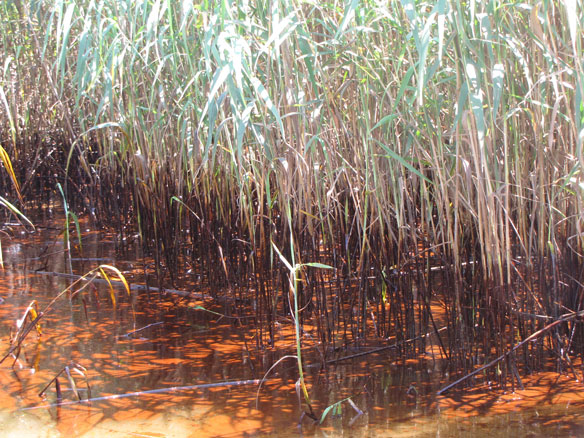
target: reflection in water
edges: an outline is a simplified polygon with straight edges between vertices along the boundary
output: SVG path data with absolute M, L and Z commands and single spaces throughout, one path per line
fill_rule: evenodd
M 293 358 L 284 358 L 294 353 L 292 322 L 281 320 L 274 349 L 255 350 L 254 331 L 233 318 L 221 318 L 199 307 L 221 312 L 212 303 L 181 298 L 160 299 L 159 294 L 134 293 L 130 299 L 118 291 L 119 303 L 113 308 L 104 285 L 97 285 L 70 302 L 66 297 L 43 322 L 44 335 L 40 339 L 33 333 L 28 337 L 13 368 L 11 358 L 0 365 L 0 430 L 3 436 L 146 436 L 150 437 L 259 436 L 492 436 L 494 432 L 509 435 L 580 435 L 584 422 L 581 413 L 584 393 L 574 378 L 542 373 L 525 381 L 526 390 L 503 394 L 480 387 L 437 399 L 434 395 L 446 380 L 435 340 L 428 339 L 426 356 L 419 360 L 396 359 L 391 349 L 322 367 L 322 354 L 313 345 L 305 350 L 306 376 L 317 413 L 348 397 L 319 427 L 306 419 L 299 423 L 301 411 L 296 390 L 297 368 Z M 59 292 L 69 285 L 69 279 L 35 274 L 34 270 L 65 272 L 66 265 L 60 240 L 37 234 L 26 241 L 4 244 L 5 270 L 0 271 L 0 353 L 6 352 L 17 320 L 34 298 L 41 309 Z M 83 273 L 105 260 L 131 272 L 140 263 L 132 261 L 114 261 L 113 245 L 97 233 L 89 233 L 84 242 L 84 259 L 73 260 L 75 271 Z M 55 385 L 48 389 L 44 400 L 37 395 L 71 360 L 86 368 L 93 402 L 72 404 L 76 396 L 67 377 L 59 378 L 64 403 L 57 407 Z M 72 376 L 82 398 L 88 398 L 83 376 Z M 305 326 L 306 336 L 311 334 L 309 325 Z M 364 412 L 361 416 L 351 403 Z M 281 362 L 268 372 L 280 358 Z

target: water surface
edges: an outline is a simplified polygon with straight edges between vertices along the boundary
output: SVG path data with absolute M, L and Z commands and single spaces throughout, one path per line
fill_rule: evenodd
M 5 436 L 105 436 L 113 437 L 298 436 L 492 436 L 496 434 L 526 436 L 580 436 L 584 431 L 584 392 L 573 376 L 544 373 L 526 378 L 524 391 L 467 389 L 439 399 L 434 395 L 448 381 L 443 360 L 434 350 L 422 358 L 405 360 L 389 350 L 323 367 L 318 347 L 304 351 L 307 381 L 317 414 L 336 402 L 350 398 L 361 414 L 346 401 L 320 425 L 305 417 L 296 392 L 297 368 L 294 358 L 284 358 L 295 353 L 291 320 L 279 319 L 275 348 L 256 349 L 254 328 L 235 320 L 200 310 L 200 306 L 222 314 L 224 308 L 200 297 L 160 296 L 159 292 L 134 291 L 127 297 L 122 287 L 115 286 L 116 306 L 112 303 L 109 287 L 101 281 L 73 299 L 64 296 L 42 322 L 42 335 L 32 332 L 25 341 L 16 361 L 10 357 L 0 365 L 0 435 Z M 140 258 L 137 249 L 118 251 L 109 235 L 85 231 L 81 257 L 68 260 L 57 226 L 31 234 L 2 239 L 5 268 L 0 273 L 0 353 L 8 352 L 10 335 L 16 331 L 17 321 L 34 299 L 41 310 L 59 293 L 74 280 L 46 272 L 68 272 L 69 266 L 79 275 L 103 263 L 117 266 L 133 279 L 151 262 Z M 64 372 L 59 379 L 63 400 L 59 406 L 54 382 L 40 398 L 39 393 L 67 365 L 71 371 L 79 394 L 85 401 L 91 392 L 92 403 L 75 403 L 76 395 Z M 76 364 L 85 368 L 84 376 L 74 372 Z M 305 337 L 312 336 L 307 324 Z M 436 344 L 429 340 L 429 351 Z

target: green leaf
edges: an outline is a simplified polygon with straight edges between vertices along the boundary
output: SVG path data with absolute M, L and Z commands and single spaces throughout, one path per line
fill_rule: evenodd
M 502 93 L 503 89 L 504 75 L 504 66 L 501 64 L 495 64 L 492 71 L 493 91 L 493 121 L 496 121 L 497 114 L 501 100 Z
M 328 269 L 332 269 L 334 268 L 330 266 L 325 264 L 313 262 L 309 262 L 311 263 L 305 263 L 301 265 L 304 266 L 313 267 L 317 268 Z
M 249 78 L 256 93 L 257 93 L 274 116 L 278 124 L 282 136 L 285 137 L 284 129 L 282 121 L 278 110 L 276 106 L 270 97 L 268 92 L 261 82 L 257 79 L 258 78 L 254 76 Z
M 327 407 L 323 412 L 320 419 L 319 423 L 322 424 L 326 418 L 326 417 L 330 411 L 336 408 L 341 402 L 337 402 Z
M 483 104 L 482 91 L 480 87 L 476 66 L 471 62 L 466 63 L 466 71 L 470 90 L 471 90 L 470 96 L 471 106 L 475 119 L 479 143 L 482 149 L 484 145 L 486 127 L 483 109 Z
M 69 214 L 73 220 L 75 225 L 78 238 L 79 248 L 81 252 L 82 249 L 82 239 L 80 226 L 77 215 L 74 213 L 70 211 Z
M 416 175 L 430 184 L 433 184 L 433 182 L 425 176 L 417 169 L 413 166 L 401 156 L 394 151 L 389 148 L 388 146 L 373 138 L 369 140 L 371 140 L 375 142 L 381 146 L 388 155 L 387 157 L 395 160 L 399 162 L 403 166 L 412 172 Z
M 360 0 L 350 0 L 350 3 L 346 5 L 343 17 L 341 22 L 337 29 L 334 39 L 338 41 L 340 36 L 343 34 L 347 27 L 349 22 L 354 18 L 355 12 Z
M 290 272 L 293 272 L 297 270 L 290 265 L 290 264 L 281 253 L 273 241 L 271 241 L 272 246 L 278 255 L 280 259 L 284 264 Z
M 0 196 L 0 205 L 2 205 L 15 214 L 21 218 L 26 222 L 32 227 L 34 228 L 34 226 L 30 220 L 16 207 L 7 200 L 4 198 Z
M 369 134 L 377 128 L 385 124 L 389 124 L 399 116 L 396 114 L 391 114 L 385 116 L 376 124 L 370 129 Z

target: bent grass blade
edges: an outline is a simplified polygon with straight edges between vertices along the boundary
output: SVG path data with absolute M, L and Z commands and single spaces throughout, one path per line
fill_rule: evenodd
M 305 382 L 302 362 L 301 349 L 300 328 L 299 323 L 298 294 L 297 285 L 299 280 L 298 273 L 303 267 L 312 267 L 328 269 L 333 269 L 332 267 L 321 263 L 308 263 L 291 265 L 282 254 L 273 241 L 272 242 L 272 246 L 278 255 L 280 259 L 289 270 L 289 281 L 291 289 L 293 293 L 294 301 L 294 318 L 296 342 L 296 357 L 298 366 L 299 378 L 298 382 L 302 392 L 305 401 L 309 409 L 311 415 L 315 417 L 311 401 Z
M 8 353 L 0 362 L 0 363 L 10 355 L 15 352 L 13 366 L 18 360 L 20 352 L 20 345 L 29 332 L 35 327 L 39 338 L 43 334 L 39 320 L 40 320 L 38 309 L 37 301 L 33 300 L 26 309 L 22 317 L 16 321 L 17 330 L 16 335 L 12 338 L 10 340 L 11 347 Z M 26 318 L 30 319 L 29 325 L 25 325 Z M 14 346 L 17 348 L 12 348 Z
M 21 204 L 25 204 L 20 191 L 20 187 L 13 168 L 12 163 L 8 154 L 2 145 L 0 145 L 0 160 L 7 172 L 13 184 Z M 4 206 L 16 216 L 18 220 L 22 219 L 30 225 L 34 230 L 34 226 L 30 220 L 17 208 L 3 197 L 0 195 L 0 205 Z M 1 241 L 0 243 L 0 268 L 4 269 Z M 0 87 L 0 91 L 2 92 L 2 97 L 6 105 L 6 109 L 9 116 L 10 114 L 2 87 Z
M 54 304 L 63 296 L 67 294 L 72 298 L 85 290 L 92 282 L 101 273 L 108 277 L 105 271 L 110 271 L 116 275 L 123 284 L 128 295 L 130 295 L 130 288 L 127 281 L 122 273 L 116 268 L 110 265 L 102 264 L 88 272 L 84 275 L 76 280 L 69 286 L 60 292 L 52 301 L 47 304 L 43 310 L 39 312 L 36 308 L 36 301 L 31 302 L 25 313 L 24 317 L 20 319 L 20 328 L 8 351 L 0 361 L 0 364 L 16 351 L 19 351 L 22 344 L 25 339 L 34 327 L 40 333 L 40 322 L 42 318 L 52 311 Z M 26 326 L 24 323 L 27 315 L 31 320 Z M 76 289 L 75 289 L 79 284 L 83 284 Z M 114 295 L 113 300 L 116 300 Z
M 20 191 L 20 187 L 13 168 L 12 163 L 5 149 L 0 145 L 0 160 L 3 164 L 13 184 L 16 191 L 18 197 L 22 204 L 24 203 Z
M 91 389 L 87 375 L 86 376 L 87 369 L 78 363 L 74 362 L 71 362 L 62 368 L 53 378 L 39 393 L 39 397 L 44 397 L 47 390 L 54 381 L 57 399 L 57 405 L 61 405 L 62 401 L 62 392 L 59 377 L 64 373 L 66 376 L 71 390 L 79 401 L 83 401 L 79 391 L 78 386 L 71 372 L 75 372 L 85 379 L 87 391 L 87 400 L 91 400 Z
M 113 266 L 105 264 L 102 264 L 97 268 L 105 277 L 107 280 L 107 275 L 104 270 L 108 270 L 115 274 L 119 281 L 121 281 L 128 296 L 131 294 L 129 285 L 125 277 L 119 269 Z M 110 285 L 113 289 L 113 287 L 110 282 Z M 109 279 L 108 282 L 109 284 Z
M 323 412 L 319 421 L 319 425 L 323 423 L 327 416 L 332 411 L 333 416 L 341 415 L 342 411 L 342 403 L 347 402 L 354 409 L 357 414 L 352 421 L 359 417 L 364 413 L 354 402 L 351 397 L 346 397 L 348 398 L 343 399 L 328 406 Z
M 4 198 L 5 197 L 0 196 L 0 205 L 4 206 L 18 217 L 22 219 L 24 221 L 34 229 L 35 228 L 33 223 L 16 207 Z

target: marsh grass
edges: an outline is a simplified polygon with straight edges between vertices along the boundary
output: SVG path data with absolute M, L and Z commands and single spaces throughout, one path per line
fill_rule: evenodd
M 541 326 L 536 315 L 552 316 L 581 308 L 582 218 L 583 65 L 582 60 L 583 10 L 579 2 L 418 2 L 410 1 L 369 2 L 175 2 L 160 0 L 2 1 L 0 44 L 4 55 L 0 80 L 0 136 L 20 173 L 26 168 L 39 180 L 44 169 L 64 183 L 66 198 L 96 212 L 97 219 L 120 228 L 136 222 L 144 243 L 174 277 L 180 256 L 190 257 L 200 277 L 230 286 L 228 291 L 254 290 L 258 320 L 269 323 L 266 331 L 259 324 L 257 343 L 272 340 L 276 314 L 282 312 L 288 274 L 270 242 L 282 250 L 282 257 L 298 264 L 323 261 L 337 268 L 332 277 L 313 271 L 305 273 L 297 295 L 305 314 L 316 313 L 323 343 L 367 337 L 369 324 L 375 317 L 376 335 L 409 338 L 427 331 L 433 317 L 430 306 L 437 282 L 447 309 L 452 363 L 468 366 L 482 354 L 499 354 L 516 340 L 515 326 L 523 337 Z M 559 334 L 580 334 L 581 326 L 574 323 Z M 33 177 L 27 178 L 22 193 L 31 193 Z M 525 350 L 524 361 L 539 361 L 529 351 Z

